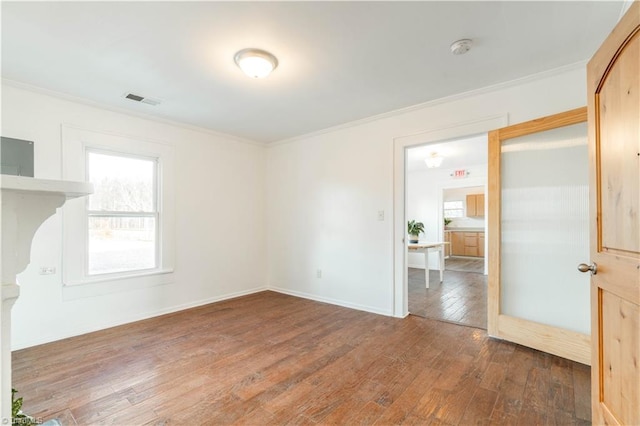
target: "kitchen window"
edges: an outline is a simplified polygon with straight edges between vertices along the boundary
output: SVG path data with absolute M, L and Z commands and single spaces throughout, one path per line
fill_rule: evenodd
M 444 211 L 444 218 L 459 218 L 464 217 L 464 208 L 463 201 L 461 200 L 459 201 L 446 201 L 443 203 Z

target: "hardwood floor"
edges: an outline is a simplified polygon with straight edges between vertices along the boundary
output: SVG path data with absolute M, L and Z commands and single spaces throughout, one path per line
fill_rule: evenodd
M 482 274 L 484 273 L 484 258 L 456 257 L 449 257 L 445 259 L 445 270 L 457 271 L 462 272 L 472 272 Z
M 234 424 L 366 424 L 498 424 L 589 424 L 589 367 L 516 345 L 491 339 L 481 330 L 411 316 L 401 320 L 269 292 L 264 292 L 13 352 L 13 384 L 24 398 L 24 411 L 39 418 L 59 418 L 65 426 L 77 424 L 157 425 L 174 424 L 205 425 Z
M 408 292 L 409 312 L 413 315 L 444 321 L 448 321 L 464 325 L 485 329 L 487 328 L 487 276 L 481 275 L 483 274 L 445 270 L 443 283 L 439 283 L 439 270 L 430 270 L 430 288 L 426 290 L 425 285 L 424 269 L 409 268 L 408 275 Z

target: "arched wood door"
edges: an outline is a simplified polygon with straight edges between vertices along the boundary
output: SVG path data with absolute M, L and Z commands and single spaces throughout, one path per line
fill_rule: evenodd
M 603 44 L 588 64 L 588 112 L 590 164 L 590 214 L 593 219 L 590 231 L 591 265 L 597 268 L 591 279 L 592 355 L 592 403 L 594 424 L 623 425 L 640 425 L 640 101 L 640 3 L 636 1 Z

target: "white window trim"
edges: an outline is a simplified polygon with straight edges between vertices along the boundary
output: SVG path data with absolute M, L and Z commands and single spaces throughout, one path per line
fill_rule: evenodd
M 159 224 L 158 262 L 156 268 L 152 269 L 106 274 L 86 275 L 87 255 L 87 219 L 86 200 L 82 199 L 69 200 L 63 208 L 63 230 L 62 265 L 63 299 L 72 299 L 89 297 L 171 283 L 173 281 L 175 236 L 174 182 L 173 147 L 164 143 L 111 133 L 92 131 L 65 124 L 62 128 L 62 160 L 63 180 L 86 181 L 86 160 L 87 150 L 111 152 L 122 155 L 157 158 L 157 184 L 160 189 L 157 193 L 157 210 L 162 219 Z

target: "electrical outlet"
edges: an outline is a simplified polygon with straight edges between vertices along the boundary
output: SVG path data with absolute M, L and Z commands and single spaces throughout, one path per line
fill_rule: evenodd
M 322 271 L 321 269 L 317 269 L 317 273 L 316 271 L 317 278 L 322 278 Z
M 56 273 L 56 268 L 54 267 L 40 267 L 39 272 L 40 275 L 52 275 Z
M 384 210 L 380 210 L 379 212 L 378 210 L 378 221 L 384 221 Z

